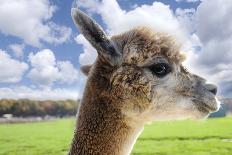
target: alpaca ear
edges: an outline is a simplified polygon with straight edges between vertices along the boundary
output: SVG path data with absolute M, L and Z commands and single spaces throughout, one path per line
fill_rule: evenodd
M 99 26 L 96 22 L 83 12 L 79 10 L 76 8 L 72 8 L 71 14 L 72 16 L 72 18 L 75 24 L 79 29 L 80 31 L 84 36 L 91 44 L 97 51 L 99 56 L 114 66 L 117 65 L 118 62 L 121 54 L 118 52 L 113 42 L 109 39 L 108 38 L 103 30 L 100 25 Z
M 89 75 L 89 72 L 92 66 L 93 65 L 83 65 L 85 66 L 81 66 L 81 68 L 80 68 L 83 74 L 87 76 Z

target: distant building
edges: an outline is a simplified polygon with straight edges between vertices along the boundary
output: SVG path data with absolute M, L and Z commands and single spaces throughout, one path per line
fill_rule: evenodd
M 5 114 L 4 113 L 3 118 L 8 119 L 12 119 L 13 117 L 13 115 L 11 114 Z
M 226 107 L 226 114 L 229 115 L 227 114 L 232 114 L 232 99 L 231 98 L 229 99 L 224 99 L 224 101 L 223 101 Z

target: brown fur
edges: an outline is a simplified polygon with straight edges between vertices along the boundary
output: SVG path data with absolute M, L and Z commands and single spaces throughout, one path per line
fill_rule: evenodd
M 180 63 L 184 60 L 184 56 L 178 51 L 180 51 L 180 47 L 171 36 L 168 35 L 163 33 L 155 33 L 150 29 L 146 27 L 138 27 L 120 35 L 113 36 L 111 39 L 118 43 L 121 47 L 124 55 L 123 58 L 125 58 L 124 62 L 130 64 L 143 65 L 146 60 L 155 56 L 159 56 L 160 55 L 164 56 L 170 60 L 176 62 Z
M 70 154 L 86 155 L 87 154 L 113 154 L 120 154 L 121 149 L 122 145 L 126 142 L 126 138 L 133 129 L 126 123 L 125 116 L 121 113 L 120 109 L 123 107 L 123 103 L 118 95 L 114 96 L 118 93 L 111 94 L 110 75 L 112 71 L 105 68 L 99 67 L 104 65 L 99 59 L 95 65 L 92 72 L 89 76 L 82 102 L 81 107 L 79 111 L 77 124 L 77 128 L 75 133 L 73 142 Z M 116 152 L 112 152 L 113 149 Z
M 102 54 L 102 47 L 100 48 L 99 55 L 97 59 L 88 72 L 88 78 L 84 94 L 78 114 L 77 125 L 69 155 L 126 155 L 130 153 L 134 143 L 145 124 L 154 120 L 158 119 L 201 118 L 207 116 L 209 112 L 215 111 L 219 108 L 215 100 L 215 96 L 205 88 L 205 80 L 195 75 L 188 72 L 181 64 L 185 57 L 179 53 L 179 45 L 168 35 L 154 32 L 148 28 L 140 27 L 119 35 L 113 36 L 108 43 L 113 42 L 115 49 L 111 52 L 120 52 L 115 54 L 110 55 L 106 52 Z M 172 71 L 163 78 L 157 77 L 150 71 L 148 67 L 161 58 L 168 62 L 172 67 Z M 98 48 L 98 46 L 91 37 L 91 31 L 82 27 L 84 33 L 88 34 L 86 38 Z M 91 20 L 84 16 L 80 18 L 87 18 L 88 23 L 91 23 Z M 114 58 L 114 63 L 108 62 Z M 82 26 L 80 21 L 79 25 Z M 107 39 L 103 36 L 104 40 Z M 101 37 L 97 40 L 101 40 Z

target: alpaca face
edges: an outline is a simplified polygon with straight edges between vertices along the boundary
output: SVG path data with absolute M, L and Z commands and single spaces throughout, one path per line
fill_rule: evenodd
M 209 113 L 214 112 L 218 110 L 220 106 L 216 98 L 215 99 L 216 91 L 216 86 L 210 84 L 206 84 L 206 80 L 198 76 L 188 72 L 182 65 L 173 64 L 173 70 L 167 76 L 162 79 L 158 79 L 160 84 L 154 87 L 153 92 L 154 94 L 153 99 L 153 103 L 155 103 L 156 107 L 155 109 L 158 110 L 157 115 L 161 119 L 166 117 L 167 119 L 178 118 L 182 119 L 183 118 L 202 118 L 207 117 Z
M 179 119 L 192 118 L 197 119 L 206 117 L 209 113 L 214 112 L 218 110 L 220 106 L 215 97 L 216 93 L 216 86 L 205 83 L 207 82 L 202 78 L 196 75 L 190 73 L 180 64 L 172 64 L 168 64 L 171 68 L 169 73 L 162 77 L 157 76 L 153 70 L 148 70 L 144 72 L 143 76 L 147 77 L 149 82 L 148 85 L 150 86 L 151 102 L 153 106 L 151 111 L 155 119 Z M 158 70 L 162 70 L 161 68 Z
M 93 64 L 98 70 L 90 71 L 96 75 L 101 74 L 98 68 L 110 69 L 107 72 L 108 79 L 111 87 L 110 95 L 114 98 L 118 98 L 118 104 L 115 104 L 115 108 L 119 109 L 125 117 L 141 120 L 145 123 L 149 121 L 164 119 L 204 118 L 210 113 L 219 110 L 219 105 L 215 97 L 216 93 L 216 86 L 208 84 L 206 84 L 206 80 L 187 71 L 187 69 L 183 67 L 182 62 L 185 58 L 181 54 L 178 46 L 173 39 L 167 35 L 153 32 L 153 31 L 146 28 L 137 28 L 122 34 L 114 36 L 109 40 L 98 24 L 81 11 L 77 10 L 73 10 L 72 13 L 73 18 L 76 24 L 82 33 L 98 52 L 98 58 L 102 63 L 97 63 Z M 85 74 L 87 71 L 90 67 L 85 68 Z
M 143 116 L 150 121 L 154 120 L 167 119 L 204 118 L 210 113 L 219 110 L 220 105 L 215 97 L 217 89 L 213 84 L 206 84 L 206 80 L 198 76 L 191 73 L 182 65 L 183 57 L 180 53 L 178 48 L 172 38 L 164 34 L 155 33 L 146 28 L 137 28 L 121 35 L 112 37 L 112 40 L 117 43 L 118 46 L 122 53 L 122 62 L 119 68 L 115 72 L 112 77 L 113 84 L 118 91 L 124 92 L 122 96 L 123 96 L 128 100 L 126 108 L 125 113 L 133 116 L 133 111 L 135 116 Z

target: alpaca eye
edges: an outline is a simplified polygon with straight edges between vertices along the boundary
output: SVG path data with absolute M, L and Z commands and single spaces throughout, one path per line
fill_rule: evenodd
M 155 74 L 157 75 L 155 76 L 162 77 L 169 73 L 170 70 L 168 64 L 164 63 L 157 63 L 159 64 L 155 64 L 149 67 L 150 70 Z

